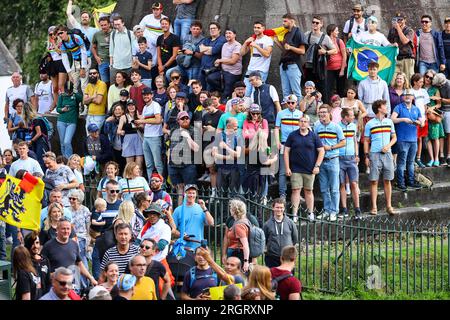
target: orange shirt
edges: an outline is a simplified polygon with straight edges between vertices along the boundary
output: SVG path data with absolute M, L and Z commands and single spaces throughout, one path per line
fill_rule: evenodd
M 243 248 L 242 244 L 240 240 L 242 238 L 248 238 L 248 236 L 249 228 L 243 223 L 236 223 L 236 221 L 232 228 L 230 228 L 227 234 L 228 240 L 228 248 L 232 248 L 234 249 L 238 248 L 241 249 Z

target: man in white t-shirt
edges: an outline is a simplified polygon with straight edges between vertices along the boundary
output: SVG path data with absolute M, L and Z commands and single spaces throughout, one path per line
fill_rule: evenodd
M 153 61 L 157 61 L 157 46 L 156 42 L 158 37 L 163 34 L 160 21 L 163 17 L 168 18 L 162 14 L 163 10 L 162 4 L 158 2 L 152 3 L 152 14 L 147 15 L 140 21 L 139 25 L 143 26 L 145 30 L 144 33 L 144 37 L 146 38 L 148 45 L 148 50 L 152 55 Z M 173 33 L 173 29 L 170 25 L 170 32 Z
M 359 4 L 355 4 L 353 8 L 353 16 L 348 20 L 346 22 L 343 29 L 344 39 L 345 43 L 346 42 L 353 36 L 357 35 L 362 32 L 367 30 L 366 27 L 366 22 L 364 17 L 363 19 L 363 9 L 361 5 Z
M 256 39 L 253 37 L 248 38 L 244 43 L 241 48 L 240 52 L 242 56 L 246 55 L 250 50 L 251 54 L 250 62 L 248 66 L 244 81 L 246 85 L 246 89 L 245 96 L 249 98 L 252 92 L 252 87 L 249 82 L 248 75 L 253 71 L 259 71 L 261 75 L 263 82 L 266 82 L 268 76 L 272 55 L 273 46 L 274 42 L 270 37 L 264 35 L 265 25 L 264 23 L 258 21 L 254 23 L 254 32 L 256 36 Z
M 378 20 L 375 16 L 371 16 L 367 19 L 368 27 L 368 31 L 361 32 L 352 38 L 357 42 L 364 44 L 378 46 L 390 46 L 391 44 L 383 33 L 377 31 Z
M 40 73 L 40 83 L 36 84 L 34 92 L 37 102 L 33 103 L 38 106 L 38 113 L 43 114 L 53 110 L 56 106 L 56 102 L 53 98 L 53 90 L 51 81 L 50 81 L 47 73 Z
M 26 102 L 32 102 L 32 98 L 35 96 L 31 88 L 27 85 L 22 83 L 22 75 L 18 72 L 14 72 L 11 77 L 13 85 L 7 89 L 6 94 L 4 110 L 4 119 L 7 124 L 7 122 L 10 114 L 14 114 L 15 112 L 13 105 L 14 100 L 21 99 Z
M 143 120 L 135 120 L 135 124 L 139 125 L 143 124 L 145 125 L 144 132 L 143 148 L 148 177 L 151 177 L 154 169 L 156 168 L 159 174 L 163 175 L 163 166 L 161 156 L 161 136 L 163 135 L 162 126 L 163 119 L 161 113 L 161 106 L 157 102 L 152 100 L 153 96 L 152 89 L 147 87 L 142 90 L 142 94 L 145 105 L 142 112 Z
M 29 157 L 28 154 L 29 149 L 27 142 L 22 141 L 18 145 L 18 153 L 20 158 L 12 163 L 9 173 L 14 178 L 19 170 L 25 170 L 31 174 L 38 173 L 43 176 L 44 174 L 40 165 L 36 160 Z

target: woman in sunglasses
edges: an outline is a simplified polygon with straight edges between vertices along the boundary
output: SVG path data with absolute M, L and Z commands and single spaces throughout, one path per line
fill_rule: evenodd
M 59 94 L 65 92 L 64 84 L 66 83 L 68 71 L 64 66 L 62 59 L 61 48 L 61 41 L 57 34 L 57 29 L 54 25 L 48 28 L 48 34 L 47 51 L 51 58 L 51 60 L 48 65 L 48 74 L 52 82 L 53 92 L 53 104 L 50 108 L 50 112 L 53 111 L 56 106 L 58 99 Z
M 38 273 L 33 265 L 30 253 L 23 245 L 19 245 L 14 249 L 12 258 L 13 272 L 14 277 L 16 280 L 16 291 L 15 289 L 16 300 L 38 300 L 42 295 L 42 290 L 41 279 Z
M 41 280 L 41 291 L 42 295 L 46 294 L 50 290 L 51 284 L 50 269 L 50 265 L 49 260 L 45 257 L 41 255 L 41 251 L 43 246 L 40 240 L 39 235 L 37 231 L 33 231 L 27 235 L 24 239 L 24 245 L 28 250 L 30 254 L 33 265 L 37 273 Z

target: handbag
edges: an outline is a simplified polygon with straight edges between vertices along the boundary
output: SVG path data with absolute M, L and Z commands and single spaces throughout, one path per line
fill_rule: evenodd
M 427 118 L 430 122 L 435 123 L 441 123 L 443 118 L 442 116 L 442 112 L 434 107 L 429 107 L 426 112 Z

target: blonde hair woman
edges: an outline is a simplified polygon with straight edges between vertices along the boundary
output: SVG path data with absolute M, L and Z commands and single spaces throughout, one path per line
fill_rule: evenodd
M 31 140 L 27 141 L 31 150 L 35 152 L 39 163 L 44 170 L 46 168 L 43 160 L 43 156 L 46 152 L 50 150 L 50 145 L 48 139 L 48 133 L 45 122 L 42 118 L 38 116 L 34 108 L 30 103 L 26 102 L 24 105 L 23 112 L 24 113 L 23 118 L 25 126 L 29 128 L 29 132 L 31 136 Z
M 275 300 L 275 294 L 272 290 L 271 277 L 271 273 L 269 267 L 259 265 L 255 265 L 252 269 L 249 276 L 247 285 L 244 289 L 251 288 L 258 288 L 260 292 L 261 296 L 261 300 Z
M 42 246 L 47 242 L 52 239 L 56 238 L 56 231 L 57 223 L 61 218 L 64 214 L 63 207 L 58 203 L 51 203 L 48 207 L 48 213 L 47 217 L 44 221 L 44 227 L 41 231 L 39 235 L 40 240 Z
M 123 220 L 123 222 L 131 225 L 131 222 L 135 214 L 135 207 L 132 201 L 130 201 L 126 200 L 121 203 L 118 210 L 118 214 L 115 220 L 119 219 Z
M 141 175 L 141 170 L 139 165 L 135 162 L 130 162 L 126 164 L 124 171 L 123 178 L 119 180 L 119 184 L 121 189 L 121 196 L 123 200 L 131 200 L 134 194 L 142 192 L 147 192 L 151 190 L 147 182 Z
M 234 218 L 235 222 L 231 228 L 227 230 L 223 245 L 222 260 L 225 260 L 229 257 L 236 257 L 240 259 L 243 271 L 247 273 L 249 266 L 250 252 L 248 239 L 250 222 L 247 218 L 246 204 L 242 200 L 232 199 L 229 204 L 230 215 Z

